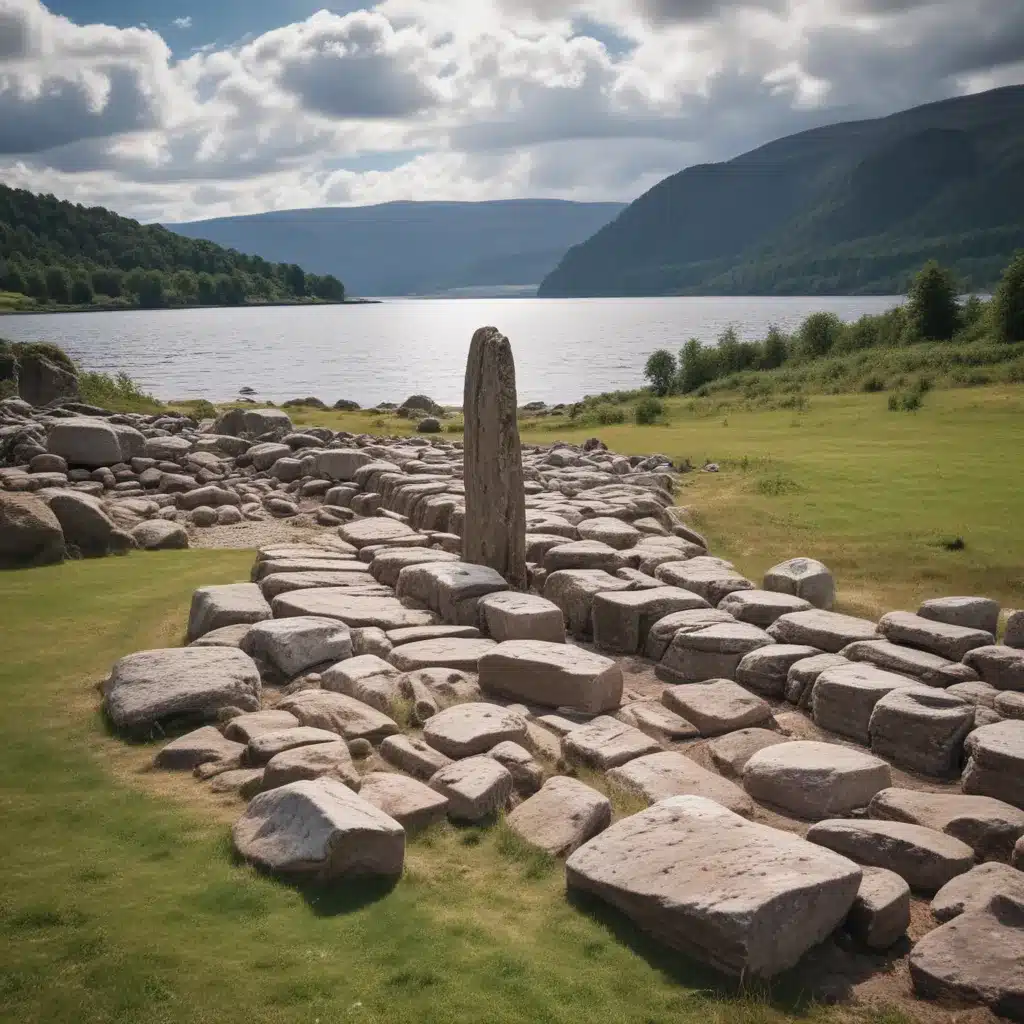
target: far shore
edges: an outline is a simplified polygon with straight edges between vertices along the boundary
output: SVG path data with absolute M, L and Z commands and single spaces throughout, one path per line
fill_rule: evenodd
M 35 315 L 56 315 L 73 313 L 124 312 L 164 312 L 201 309 L 232 309 L 292 306 L 300 307 L 379 304 L 381 299 L 347 298 L 339 302 L 328 300 L 283 300 L 263 302 L 249 302 L 229 305 L 225 304 L 186 304 L 154 307 L 128 306 L 113 303 L 105 304 L 94 303 L 78 305 L 53 307 L 47 306 L 25 309 L 0 308 L 0 316 Z

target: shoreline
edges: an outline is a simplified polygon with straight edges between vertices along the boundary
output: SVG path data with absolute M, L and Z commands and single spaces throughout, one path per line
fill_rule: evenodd
M 291 301 L 285 300 L 270 302 L 251 302 L 234 305 L 216 304 L 190 304 L 154 307 L 128 306 L 117 304 L 94 304 L 54 308 L 14 309 L 0 308 L 0 316 L 55 315 L 78 313 L 125 312 L 139 312 L 154 313 L 208 309 L 237 309 L 283 307 L 347 306 L 352 305 L 382 304 L 382 299 L 356 298 L 340 301 L 320 300 L 307 301 L 295 300 Z

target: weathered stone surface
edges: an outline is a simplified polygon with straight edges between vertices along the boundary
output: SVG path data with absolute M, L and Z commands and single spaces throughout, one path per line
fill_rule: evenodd
M 781 698 L 785 696 L 789 672 L 792 665 L 821 653 L 814 648 L 802 645 L 785 645 L 773 644 L 752 651 L 744 656 L 737 666 L 735 676 L 737 682 L 749 689 L 766 697 Z
M 384 739 L 380 746 L 381 756 L 390 764 L 420 779 L 429 779 L 437 772 L 451 763 L 451 759 L 418 738 L 397 734 Z
M 499 643 L 515 640 L 533 640 L 557 643 L 565 643 L 565 624 L 561 609 L 551 601 L 534 594 L 506 591 L 486 595 L 479 600 L 478 606 L 481 622 L 489 636 Z
M 864 869 L 860 888 L 846 922 L 846 928 L 854 938 L 869 949 L 882 950 L 889 948 L 905 934 L 910 923 L 910 887 L 899 875 L 885 869 L 868 867 Z
M 1024 651 L 1007 645 L 993 645 L 979 647 L 969 652 L 964 658 L 965 665 L 974 670 L 981 679 L 999 690 L 1024 692 Z
M 689 632 L 696 632 L 708 626 L 736 621 L 726 612 L 710 608 L 671 613 L 654 623 L 650 628 L 643 652 L 647 658 L 657 662 L 662 659 L 675 636 L 682 630 Z
M 6 493 L 0 490 L 0 568 L 16 568 L 58 563 L 65 557 L 65 542 L 60 523 L 45 502 L 35 495 L 24 493 Z
M 1008 610 L 1007 615 L 1005 632 L 1003 640 L 1005 645 L 1024 650 L 1024 610 Z
M 937 892 L 931 903 L 932 912 L 938 922 L 946 922 L 969 910 L 985 906 L 994 895 L 1005 895 L 1024 901 L 1024 873 L 1007 864 L 991 862 L 979 865 L 964 873 L 953 878 Z
M 256 737 L 265 733 L 297 727 L 300 723 L 295 716 L 287 712 L 275 708 L 238 715 L 230 720 L 224 727 L 224 734 L 226 738 L 241 744 L 246 744 Z
M 104 686 L 104 705 L 109 718 L 116 727 L 134 731 L 147 729 L 156 723 L 178 718 L 212 718 L 220 708 L 231 706 L 252 711 L 259 710 L 261 689 L 259 673 L 251 658 L 230 647 L 160 649 L 141 652 L 122 657 L 114 666 Z
M 226 762 L 237 767 L 241 762 L 241 758 L 245 749 L 243 745 L 226 739 L 215 726 L 204 726 L 171 741 L 160 750 L 153 761 L 157 768 L 172 770 L 191 770 L 199 765 L 214 762 Z
M 396 594 L 399 598 L 413 601 L 436 612 L 446 623 L 476 626 L 478 619 L 478 600 L 487 594 L 508 590 L 509 584 L 491 567 L 463 562 L 425 564 L 406 567 L 400 572 L 396 586 Z
M 974 670 L 961 663 L 953 662 L 932 653 L 898 645 L 887 640 L 857 641 L 844 648 L 841 653 L 847 660 L 870 663 L 884 670 L 907 675 L 931 686 L 942 688 L 978 679 Z
M 357 470 L 363 466 L 370 464 L 373 460 L 371 456 L 359 449 L 335 449 L 318 453 L 316 457 L 316 467 L 318 475 L 333 481 L 349 481 L 355 479 Z
M 927 892 L 935 892 L 952 878 L 969 870 L 973 864 L 973 852 L 969 846 L 952 837 L 925 827 L 894 821 L 830 819 L 813 824 L 807 834 L 807 839 L 868 866 L 887 868 L 900 875 L 912 888 Z
M 420 830 L 444 820 L 448 809 L 448 800 L 445 796 L 419 781 L 396 773 L 376 772 L 363 776 L 360 791 L 360 796 L 397 821 L 408 832 Z
M 291 679 L 316 665 L 326 662 L 338 662 L 352 656 L 351 634 L 345 624 L 333 619 L 313 617 L 296 617 L 287 619 L 268 620 L 257 623 L 250 628 L 241 642 L 241 649 L 256 659 L 263 659 L 287 679 Z
M 512 776 L 516 792 L 523 796 L 530 796 L 542 786 L 544 773 L 542 766 L 536 761 L 531 751 L 513 741 L 502 741 L 486 752 L 487 756 L 494 758 L 508 770 Z
M 729 680 L 718 679 L 699 684 L 686 684 L 666 688 L 662 694 L 662 701 L 668 708 L 694 724 L 703 736 L 716 736 L 748 727 L 762 725 L 772 719 L 771 707 L 761 698 Z
M 1019 1020 L 1024 1018 L 1024 900 L 996 895 L 984 907 L 976 907 L 925 935 L 911 951 L 909 962 L 911 980 L 916 993 L 925 998 L 986 1003 L 998 1016 Z M 979 950 L 985 950 L 983 957 L 978 955 Z
M 995 639 L 992 634 L 981 630 L 939 622 L 907 612 L 896 611 L 888 613 L 881 618 L 878 625 L 879 632 L 890 641 L 920 648 L 953 661 L 961 661 L 967 653 L 975 648 L 995 644 Z
M 431 640 L 447 638 L 479 639 L 481 635 L 480 630 L 474 626 L 445 625 L 441 625 L 414 627 L 406 627 L 390 630 L 384 635 L 390 644 L 389 651 L 395 647 L 427 640 Z
M 472 823 L 490 818 L 506 807 L 513 790 L 513 779 L 508 770 L 492 758 L 485 756 L 475 756 L 460 760 L 440 770 L 432 776 L 429 783 L 430 787 L 448 799 L 448 816 L 452 821 Z
M 683 561 L 662 562 L 654 571 L 655 577 L 667 585 L 691 591 L 702 597 L 712 606 L 716 606 L 732 592 L 754 589 L 754 584 L 733 569 L 716 564 L 719 560 L 698 557 Z
M 962 787 L 965 793 L 994 797 L 1024 809 L 1024 721 L 1009 720 L 984 726 L 971 732 L 965 742 L 965 751 L 968 757 L 962 779 Z
M 990 797 L 955 793 L 932 793 L 896 788 L 887 788 L 875 795 L 869 806 L 869 815 L 876 819 L 899 821 L 920 825 L 943 832 L 971 846 L 979 860 L 1009 860 L 1015 843 L 1024 833 L 1024 810 Z
M 573 569 L 600 570 L 613 573 L 627 564 L 627 558 L 613 547 L 594 540 L 582 540 L 568 542 L 549 549 L 544 555 L 543 566 L 548 572 Z
M 514 590 L 525 590 L 527 586 L 525 548 L 526 516 L 521 447 L 518 429 L 515 366 L 509 341 L 495 327 L 484 327 L 474 334 L 468 354 L 463 408 L 465 445 L 464 468 L 466 514 L 462 532 L 464 561 L 489 567 L 502 576 Z
M 1017 841 L 1011 856 L 1011 865 L 1020 870 L 1024 871 L 1024 836 Z
M 365 565 L 358 563 L 353 555 L 341 553 L 336 557 L 328 558 L 316 557 L 283 557 L 267 558 L 257 561 L 252 570 L 253 581 L 258 582 L 270 575 L 289 573 L 328 572 L 365 572 Z
M 209 783 L 211 791 L 217 793 L 232 793 L 247 800 L 256 795 L 261 789 L 264 772 L 262 768 L 240 768 L 218 773 L 211 778 Z
M 212 432 L 217 435 L 240 437 L 244 435 L 256 437 L 271 433 L 282 437 L 293 432 L 293 427 L 289 416 L 282 410 L 269 408 L 253 409 L 230 409 L 221 414 L 214 423 Z
M 707 749 L 712 761 L 719 770 L 727 775 L 742 776 L 744 768 L 752 756 L 761 750 L 784 743 L 791 742 L 790 738 L 778 732 L 757 728 L 748 728 L 723 735 L 708 743 Z
M 850 644 L 860 640 L 878 639 L 877 627 L 872 621 L 823 610 L 815 609 L 809 611 L 792 613 L 782 616 L 767 630 L 778 643 L 793 644 L 806 644 L 828 653 L 837 653 Z
M 404 675 L 418 687 L 423 687 L 431 693 L 438 704 L 473 701 L 479 700 L 481 696 L 477 674 L 443 668 L 427 668 Z M 400 683 L 400 692 L 404 685 L 404 678 Z
M 678 630 L 656 670 L 659 677 L 675 683 L 695 683 L 718 678 L 733 678 L 743 658 L 756 649 L 772 645 L 773 641 L 768 633 L 750 624 L 733 621 L 709 626 L 694 631 Z
M 47 441 L 47 448 L 50 453 L 64 458 L 69 465 L 95 468 L 114 465 L 124 461 L 119 434 L 112 424 L 100 419 L 83 417 L 58 420 L 50 429 Z M 139 435 L 144 449 L 145 439 Z
M 998 602 L 984 597 L 967 597 L 956 596 L 925 600 L 917 611 L 919 616 L 936 621 L 984 631 L 994 635 L 997 629 L 1000 607 Z
M 282 594 L 273 599 L 272 605 L 274 616 L 280 618 L 299 616 L 325 617 L 340 620 L 351 627 L 374 626 L 387 630 L 410 626 L 433 625 L 438 621 L 433 612 L 407 608 L 396 597 L 354 595 L 345 587 L 300 590 Z
M 189 545 L 188 533 L 180 524 L 160 519 L 156 519 L 137 524 L 130 532 L 138 547 L 143 550 L 160 550 L 187 549 Z
M 810 602 L 787 593 L 782 593 L 766 590 L 741 590 L 729 594 L 717 605 L 720 609 L 730 614 L 740 621 L 749 623 L 765 629 L 783 615 L 808 610 L 813 607 Z
M 478 663 L 482 657 L 498 645 L 491 639 L 442 638 L 420 641 L 395 647 L 389 655 L 388 660 L 403 673 L 428 668 L 447 668 L 472 672 L 477 670 Z
M 561 748 L 566 760 L 605 770 L 621 765 L 635 758 L 659 751 L 661 746 L 653 739 L 637 729 L 609 716 L 599 716 L 588 723 L 562 737 Z
M 506 741 L 521 743 L 526 741 L 526 721 L 514 711 L 496 705 L 484 703 L 470 703 L 452 706 L 431 717 L 424 725 L 424 738 L 429 745 L 451 758 L 463 758 L 484 753 L 499 743 Z
M 663 586 L 656 589 L 598 593 L 594 598 L 592 608 L 592 627 L 595 645 L 602 649 L 621 654 L 636 654 L 644 649 L 649 631 L 654 624 L 673 612 L 706 608 L 708 603 L 698 595 L 680 588 Z
M 243 858 L 273 873 L 308 875 L 322 881 L 344 877 L 373 875 L 394 876 L 401 874 L 404 862 L 404 831 L 398 823 L 337 780 L 328 778 L 293 783 L 267 791 L 253 798 L 233 829 L 235 847 Z
M 321 684 L 323 689 L 347 695 L 385 714 L 389 713 L 393 703 L 399 695 L 398 683 L 401 673 L 399 669 L 374 655 L 362 655 L 335 664 L 321 674 Z
M 814 607 L 825 610 L 831 610 L 835 596 L 835 583 L 831 571 L 819 561 L 807 558 L 794 558 L 773 567 L 766 572 L 764 579 L 764 589 L 787 594 L 806 600 Z
M 939 690 L 919 690 L 897 689 L 878 699 L 869 721 L 870 746 L 873 752 L 900 767 L 927 775 L 942 777 L 959 774 L 962 766 L 964 739 L 974 727 L 975 707 L 967 702 Z
M 637 701 L 621 708 L 617 715 L 620 720 L 639 729 L 659 742 L 671 742 L 699 738 L 699 732 L 695 726 L 656 701 Z
M 639 796 L 649 804 L 675 796 L 698 796 L 712 800 L 738 814 L 748 817 L 753 815 L 753 803 L 748 795 L 736 784 L 702 767 L 684 754 L 673 751 L 663 751 L 636 758 L 608 772 L 609 781 Z
M 525 841 L 555 857 L 566 857 L 610 825 L 612 813 L 610 801 L 604 795 L 575 779 L 563 776 L 555 776 L 547 781 L 537 794 L 525 801 L 512 811 L 506 820 L 509 827 Z
M 198 588 L 193 594 L 188 622 L 187 637 L 191 641 L 217 628 L 242 623 L 254 623 L 272 618 L 271 608 L 256 585 L 248 582 Z
M 335 743 L 339 741 L 336 733 L 319 728 L 304 726 L 298 726 L 284 729 L 261 732 L 250 740 L 246 748 L 246 761 L 249 766 L 265 765 L 270 759 L 280 753 L 294 748 L 323 743 Z
M 355 791 L 359 791 L 361 783 L 360 777 L 353 763 L 347 743 L 332 734 L 326 734 L 333 738 L 329 741 L 291 746 L 272 755 L 265 766 L 262 784 L 262 789 L 270 789 L 297 781 L 324 778 L 336 779 Z
M 339 527 L 338 532 L 342 540 L 358 549 L 373 545 L 387 545 L 396 541 L 415 540 L 419 535 L 407 524 L 385 517 L 375 517 L 350 522 Z
M 581 522 L 577 528 L 581 540 L 594 540 L 605 544 L 615 549 L 624 550 L 634 547 L 641 539 L 641 532 L 633 526 L 619 519 L 608 517 L 598 517 Z
M 844 814 L 867 806 L 874 795 L 891 784 L 891 770 L 884 761 L 866 753 L 834 744 L 809 741 L 794 741 L 769 747 L 753 754 L 747 762 L 743 774 L 744 787 L 751 796 L 801 818 L 816 820 Z
M 594 599 L 599 593 L 631 590 L 632 586 L 629 582 L 617 578 L 602 570 L 573 569 L 554 572 L 547 577 L 544 584 L 544 597 L 559 607 L 564 614 L 566 625 L 570 633 L 580 636 L 589 636 L 591 632 L 591 617 Z
M 621 668 L 612 660 L 591 652 L 564 644 L 522 640 L 505 642 L 490 649 L 479 660 L 479 683 L 483 692 L 551 707 L 568 707 L 590 713 L 597 713 L 617 709 L 621 700 L 623 680 Z
M 862 872 L 847 859 L 814 847 L 794 835 L 750 822 L 707 799 L 691 796 L 670 798 L 636 815 L 621 820 L 576 851 L 565 864 L 568 888 L 591 892 L 618 908 L 641 928 L 672 947 L 728 973 L 748 977 L 769 977 L 790 967 L 841 923 L 857 895 Z
M 805 709 L 810 709 L 814 685 L 821 673 L 827 669 L 848 664 L 848 659 L 837 654 L 820 654 L 795 662 L 788 671 L 785 694 L 786 700 Z
M 272 602 L 277 596 L 301 590 L 322 589 L 345 589 L 350 596 L 373 597 L 393 597 L 391 590 L 376 583 L 360 562 L 340 564 L 337 570 L 329 571 L 279 573 L 267 576 L 260 580 L 259 586 L 266 599 Z
M 277 706 L 279 710 L 288 711 L 296 717 L 301 725 L 325 729 L 339 734 L 349 741 L 361 738 L 376 743 L 400 730 L 395 722 L 385 714 L 349 696 L 324 690 L 304 690 L 284 698 Z
M 76 549 L 83 557 L 97 557 L 128 549 L 123 535 L 103 510 L 98 498 L 72 491 L 59 491 L 51 493 L 47 500 L 50 508 L 60 524 L 67 545 Z
M 907 677 L 884 671 L 866 663 L 851 663 L 824 670 L 818 677 L 813 688 L 811 702 L 814 720 L 819 727 L 832 731 L 866 745 L 870 743 L 869 722 L 876 703 L 886 694 L 899 689 L 914 689 L 926 691 L 927 687 Z
M 378 582 L 388 586 L 394 587 L 402 569 L 408 566 L 433 562 L 458 562 L 458 556 L 436 548 L 417 548 L 387 549 L 378 552 L 370 564 L 370 572 Z

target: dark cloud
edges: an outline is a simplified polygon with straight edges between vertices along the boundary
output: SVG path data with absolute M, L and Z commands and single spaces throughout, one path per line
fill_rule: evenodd
M 788 0 L 638 0 L 638 10 L 647 18 L 656 23 L 684 23 L 704 20 L 717 16 L 725 10 L 739 8 L 760 9 L 779 12 L 786 9 Z
M 26 17 L 22 14 L 13 10 L 0 10 L 0 60 L 7 60 L 22 57 L 27 54 L 29 46 L 29 32 Z

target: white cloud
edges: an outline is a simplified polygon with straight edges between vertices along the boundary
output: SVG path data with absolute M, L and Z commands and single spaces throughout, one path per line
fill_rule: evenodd
M 78 24 L 50 13 L 38 0 L 0 0 L 0 180 L 153 219 L 175 220 L 293 206 L 430 198 L 477 199 L 532 195 L 627 200 L 684 165 L 727 157 L 784 134 L 841 118 L 876 115 L 941 97 L 1024 81 L 1024 5 L 998 0 L 723 0 L 389 0 L 343 16 L 325 11 L 232 46 L 212 46 L 177 61 L 157 31 Z
M 183 30 L 190 29 L 193 25 L 193 20 L 191 16 L 184 16 L 174 19 L 172 23 L 174 27 Z

